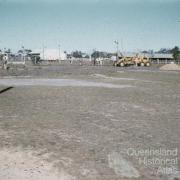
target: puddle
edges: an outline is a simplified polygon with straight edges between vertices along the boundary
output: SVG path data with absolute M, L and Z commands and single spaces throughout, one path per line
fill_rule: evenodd
M 134 86 L 128 85 L 117 85 L 109 83 L 102 83 L 86 81 L 82 80 L 68 79 L 0 79 L 0 85 L 7 86 L 63 86 L 80 87 L 96 87 L 113 88 L 127 88 L 132 87 Z

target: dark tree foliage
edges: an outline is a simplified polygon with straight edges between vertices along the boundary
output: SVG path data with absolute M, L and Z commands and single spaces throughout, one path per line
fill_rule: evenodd
M 7 49 L 5 52 L 5 53 L 10 54 L 11 53 L 11 49 Z
M 141 51 L 141 53 L 148 54 L 153 54 L 155 52 L 152 50 L 143 50 L 145 51 Z
M 73 53 L 72 51 L 72 56 L 75 58 L 82 58 L 83 57 L 82 54 L 84 54 L 80 51 L 74 51 Z
M 32 63 L 35 64 L 40 64 L 41 62 L 40 56 L 31 56 Z
M 161 48 L 160 50 L 155 53 L 158 53 L 163 54 L 167 54 L 171 53 L 171 49 L 165 48 Z
M 94 51 L 91 56 L 94 58 L 99 58 L 100 56 L 100 52 L 98 51 Z
M 180 50 L 178 46 L 175 46 L 171 51 L 171 52 L 173 55 L 174 60 L 176 61 L 180 59 Z
M 86 55 L 85 58 L 89 59 L 89 55 Z
M 18 54 L 28 54 L 32 52 L 32 50 L 28 49 L 20 49 L 19 51 L 18 49 Z
M 98 51 L 94 51 L 91 56 L 94 58 L 109 58 L 114 54 L 105 52 Z

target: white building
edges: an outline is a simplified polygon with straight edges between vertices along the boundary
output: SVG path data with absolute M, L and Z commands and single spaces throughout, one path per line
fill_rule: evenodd
M 40 58 L 43 60 L 47 60 L 49 61 L 53 60 L 51 61 L 58 60 L 66 60 L 67 58 L 66 54 L 58 49 L 41 49 L 39 50 L 40 49 L 32 51 L 40 54 Z

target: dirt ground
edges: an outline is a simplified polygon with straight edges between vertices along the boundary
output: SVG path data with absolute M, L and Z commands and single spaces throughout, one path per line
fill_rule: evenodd
M 67 66 L 33 66 L 20 69 L 0 70 L 0 180 L 94 180 L 131 180 L 135 179 L 146 180 L 160 180 L 158 179 L 171 180 L 180 179 L 179 169 L 180 131 L 180 72 L 174 71 L 161 71 L 156 67 L 143 68 L 139 67 L 123 68 L 117 68 L 109 66 L 96 67 L 90 66 Z M 157 155 L 141 154 L 139 152 L 152 150 L 174 152 L 174 154 L 163 155 L 162 153 Z M 150 161 L 154 158 L 177 160 L 172 163 L 165 164 Z M 142 160 L 144 158 L 150 159 L 148 164 Z M 165 171 L 158 171 L 161 167 Z

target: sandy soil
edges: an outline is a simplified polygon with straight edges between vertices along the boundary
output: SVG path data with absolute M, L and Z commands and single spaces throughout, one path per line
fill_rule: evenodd
M 38 158 L 37 153 L 29 150 L 15 149 L 14 147 L 13 149 L 7 148 L 9 149 L 2 149 L 0 152 L 0 168 L 1 172 L 0 175 L 0 179 L 4 180 L 8 179 L 9 180 L 56 180 L 71 180 L 75 179 L 71 176 L 65 173 L 65 171 L 59 171 L 55 168 L 51 164 L 46 162 L 45 157 Z
M 180 66 L 176 64 L 167 64 L 163 66 L 159 69 L 162 70 L 168 70 L 173 71 L 171 70 L 180 71 Z
M 157 172 L 158 165 L 146 165 L 139 163 L 137 156 L 130 156 L 127 152 L 130 147 L 137 150 L 156 149 L 180 149 L 180 145 L 179 140 L 180 134 L 179 130 L 180 126 L 179 115 L 180 117 L 180 73 L 176 72 L 168 72 L 160 71 L 156 68 L 116 68 L 112 67 L 70 66 L 61 66 L 57 67 L 51 66 L 31 67 L 21 70 L 13 69 L 8 72 L 0 70 L 0 92 L 0 133 L 0 180 L 6 180 L 10 179 L 15 180 L 37 180 L 41 179 L 50 180 L 126 180 L 128 179 L 153 180 L 163 179 L 168 180 L 173 180 L 180 177 L 178 173 L 179 161 L 176 165 L 176 171 L 168 174 L 164 173 L 159 175 Z M 1 91 L 10 86 L 14 87 L 6 91 Z M 175 156 L 179 159 L 179 153 Z

